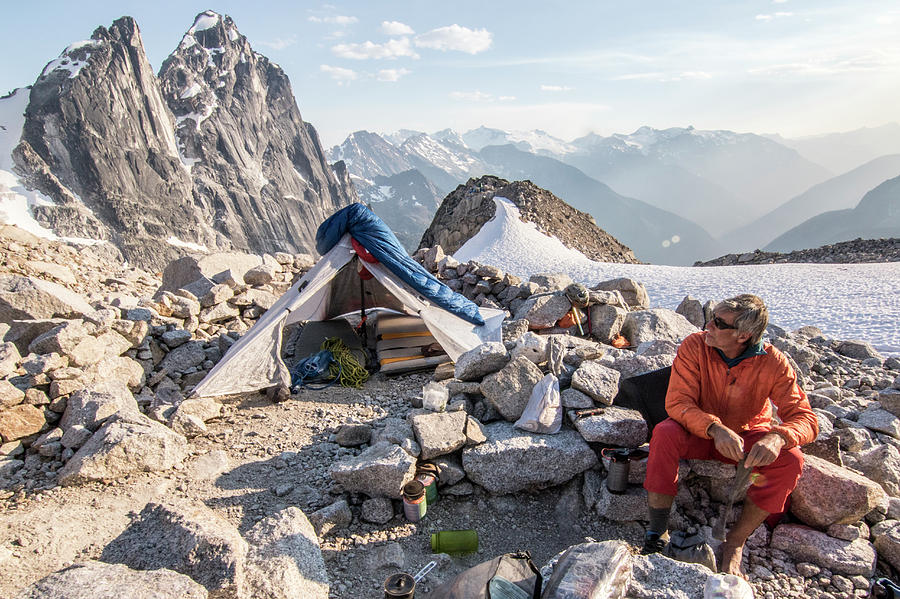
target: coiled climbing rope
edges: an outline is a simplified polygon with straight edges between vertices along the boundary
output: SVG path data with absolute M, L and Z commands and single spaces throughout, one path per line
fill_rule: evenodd
M 335 363 L 330 364 L 329 373 L 332 377 L 340 376 L 339 384 L 344 387 L 361 388 L 368 378 L 370 374 L 353 354 L 351 349 L 339 338 L 333 337 L 325 340 L 319 349 L 331 351 L 334 357 Z

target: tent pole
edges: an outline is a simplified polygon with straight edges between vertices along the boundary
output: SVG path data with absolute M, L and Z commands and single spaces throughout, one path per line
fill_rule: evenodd
M 373 365 L 373 361 L 369 352 L 367 336 L 367 319 L 365 305 L 365 290 L 364 288 L 365 282 L 362 276 L 359 277 L 360 283 L 360 331 L 363 349 L 366 361 L 366 368 L 370 370 Z M 359 267 L 359 255 L 356 259 Z

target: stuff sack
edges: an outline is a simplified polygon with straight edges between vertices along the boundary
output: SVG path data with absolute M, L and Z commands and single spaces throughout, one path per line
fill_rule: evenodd
M 527 551 L 520 551 L 515 553 L 509 553 L 479 564 L 461 573 L 451 580 L 443 584 L 427 595 L 428 599 L 540 599 L 543 579 Z
M 684 531 L 675 531 L 671 533 L 669 542 L 663 550 L 663 555 L 682 562 L 701 564 L 713 571 L 717 572 L 716 561 L 713 550 L 705 541 L 705 537 L 700 533 L 689 535 Z
M 291 392 L 303 387 L 315 390 L 319 390 L 329 387 L 339 380 L 341 371 L 340 364 L 336 361 L 332 352 L 328 350 L 322 350 L 298 361 L 291 371 Z M 308 383 L 320 382 L 329 381 L 325 385 L 318 387 L 311 387 Z
M 535 385 L 529 400 L 519 419 L 515 422 L 514 426 L 531 432 L 553 434 L 558 433 L 562 423 L 562 407 L 558 379 L 552 374 L 548 374 Z

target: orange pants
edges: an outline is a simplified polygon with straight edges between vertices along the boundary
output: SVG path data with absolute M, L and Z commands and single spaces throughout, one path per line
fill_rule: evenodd
M 719 453 L 711 439 L 704 439 L 693 435 L 673 419 L 668 418 L 653 429 L 644 487 L 649 492 L 672 496 L 676 495 L 679 459 L 717 460 L 731 465 L 736 463 Z M 781 452 L 774 462 L 766 466 L 754 468 L 754 473 L 760 474 L 747 491 L 747 497 L 759 508 L 770 513 L 779 513 L 783 511 L 787 498 L 796 486 L 802 469 L 804 458 L 798 446 Z M 749 451 L 754 443 L 767 434 L 768 430 L 756 429 L 739 433 L 744 442 L 745 453 Z

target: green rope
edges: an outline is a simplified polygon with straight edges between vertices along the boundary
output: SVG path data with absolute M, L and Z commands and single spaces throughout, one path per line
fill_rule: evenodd
M 325 340 L 319 349 L 331 351 L 336 361 L 329 366 L 329 373 L 332 378 L 336 377 L 340 374 L 339 384 L 344 387 L 361 388 L 368 378 L 369 373 L 343 341 L 339 338 L 333 337 Z

